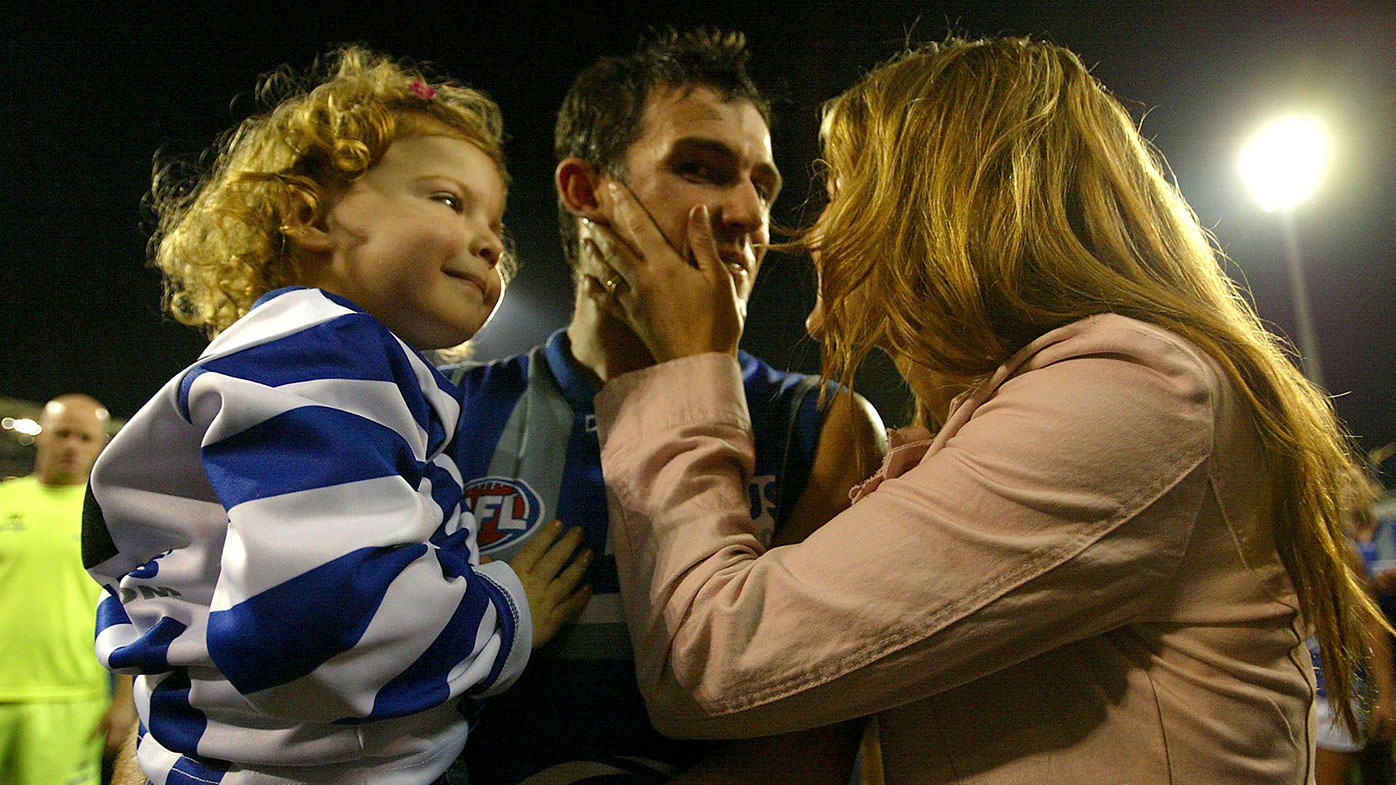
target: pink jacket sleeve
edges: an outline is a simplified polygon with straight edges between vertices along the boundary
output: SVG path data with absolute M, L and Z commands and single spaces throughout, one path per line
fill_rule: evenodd
M 869 714 L 961 685 L 1059 646 L 1117 628 L 1147 614 L 1183 555 L 1204 496 L 1219 376 L 1195 348 L 1167 332 L 1118 317 L 1102 317 L 1055 330 L 1021 352 L 977 394 L 962 402 L 919 459 L 868 486 L 874 489 L 801 544 L 764 551 L 752 530 L 744 489 L 752 463 L 751 436 L 735 363 L 723 354 L 689 357 L 617 378 L 596 400 L 617 559 L 641 687 L 659 730 L 674 736 L 735 737 L 784 732 Z

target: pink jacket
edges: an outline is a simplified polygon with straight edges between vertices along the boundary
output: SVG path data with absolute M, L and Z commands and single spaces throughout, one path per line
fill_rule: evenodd
M 1247 783 L 1302 783 L 1311 780 L 1313 678 L 1295 593 L 1276 552 L 1256 433 L 1244 407 L 1213 360 L 1173 333 L 1123 317 L 1105 314 L 1055 330 L 1032 343 L 999 370 L 984 389 L 958 402 L 940 433 L 896 440 L 881 471 L 858 490 L 856 503 L 801 544 L 765 551 L 752 531 L 744 478 L 752 468 L 751 436 L 736 367 L 724 354 L 689 357 L 619 377 L 596 400 L 617 560 L 640 680 L 657 727 L 673 736 L 734 737 L 779 733 L 879 712 L 888 783 Z

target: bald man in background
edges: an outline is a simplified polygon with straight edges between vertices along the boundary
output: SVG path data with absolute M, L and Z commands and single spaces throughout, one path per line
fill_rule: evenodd
M 80 541 L 82 507 L 90 469 L 108 438 L 109 413 L 99 402 L 87 395 L 69 394 L 48 401 L 40 418 L 41 432 L 35 436 L 35 462 L 33 474 L 0 483 L 0 780 L 7 785 L 99 785 L 103 760 L 110 759 L 136 719 L 129 677 L 118 677 L 115 684 L 93 655 L 95 609 L 100 590 L 82 568 Z

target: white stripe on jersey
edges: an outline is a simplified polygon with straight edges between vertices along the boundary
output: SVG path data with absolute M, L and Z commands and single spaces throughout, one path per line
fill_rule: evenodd
M 311 489 L 245 502 L 229 511 L 228 535 L 223 550 L 223 564 L 235 567 L 254 563 L 258 569 L 237 569 L 244 583 L 237 585 L 221 580 L 209 610 L 223 610 L 276 586 L 311 565 L 324 564 L 345 554 L 345 543 L 353 543 L 356 548 L 388 546 L 397 543 L 426 541 L 442 522 L 440 508 L 394 475 Z M 241 520 L 253 521 L 256 528 L 255 550 L 250 550 L 240 532 Z
M 426 460 L 428 435 L 412 416 L 410 411 L 393 402 L 401 400 L 401 392 L 396 384 L 388 381 L 368 380 L 316 380 L 281 385 L 276 390 L 302 397 L 319 405 L 327 405 L 377 423 L 404 436 L 412 447 L 414 457 L 419 461 Z

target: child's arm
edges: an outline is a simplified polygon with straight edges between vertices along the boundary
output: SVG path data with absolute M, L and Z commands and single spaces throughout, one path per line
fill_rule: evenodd
M 103 738 L 103 757 L 105 763 L 113 761 L 126 736 L 136 726 L 137 714 L 133 699 L 132 677 L 124 675 L 115 675 L 113 682 L 113 689 L 111 702 L 92 732 L 91 738 Z
M 124 736 L 118 752 L 113 760 L 113 769 L 109 785 L 147 785 L 148 781 L 137 760 L 136 751 L 138 735 L 138 728 L 134 723 Z

